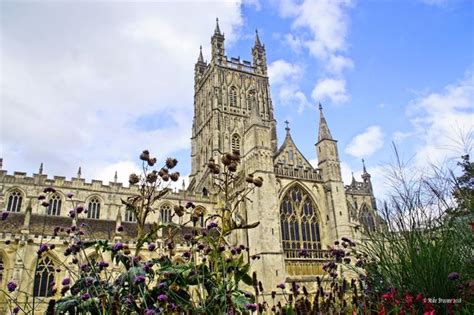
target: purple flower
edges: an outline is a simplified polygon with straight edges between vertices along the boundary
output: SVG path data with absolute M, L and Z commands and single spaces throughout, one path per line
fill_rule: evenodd
M 192 202 L 187 202 L 186 206 L 185 207 L 186 209 L 193 208 L 194 210 L 195 206 Z
M 1 212 L 0 220 L 3 221 L 5 221 L 7 218 L 9 214 L 9 212 L 3 211 L 5 212 Z
M 160 282 L 158 285 L 158 289 L 161 289 L 159 290 L 166 288 L 167 284 L 164 282 Z
M 65 286 L 69 285 L 71 282 L 70 278 L 67 278 L 67 277 L 62 280 L 62 285 Z
M 451 272 L 448 276 L 448 280 L 454 281 L 458 279 L 459 279 L 459 274 L 456 272 Z
M 15 282 L 11 281 L 9 281 L 7 285 L 7 288 L 9 292 L 14 292 L 16 290 L 17 286 L 17 284 Z
M 48 187 L 44 189 L 43 192 L 46 193 L 50 193 L 48 192 L 54 193 L 57 191 L 52 187 Z
M 135 284 L 139 284 L 144 283 L 146 278 L 144 277 L 146 276 L 140 275 L 136 276 L 135 275 L 134 282 Z
M 156 245 L 154 243 L 150 243 L 148 246 L 148 250 L 150 251 L 154 251 L 156 249 Z
M 44 201 L 41 203 L 42 206 L 46 208 L 47 206 L 48 208 L 50 204 L 48 203 L 50 202 Z
M 84 207 L 81 205 L 79 206 L 77 206 L 76 209 L 75 209 L 78 214 L 82 213 L 84 211 Z
M 155 315 L 156 314 L 155 310 L 151 309 L 147 309 L 145 313 L 145 315 Z
M 39 248 L 37 252 L 38 256 L 39 256 L 44 252 L 48 251 L 49 248 L 48 247 L 46 244 L 40 244 Z
M 38 196 L 38 200 L 44 200 L 47 198 L 43 195 L 39 195 L 41 196 Z
M 252 304 L 248 303 L 250 304 L 246 304 L 246 309 L 247 309 L 253 312 L 257 310 L 258 307 L 257 304 Z
M 19 306 L 15 306 L 12 311 L 13 314 L 18 314 L 20 310 L 20 307 Z
M 208 230 L 210 230 L 214 228 L 217 228 L 218 226 L 219 225 L 215 222 L 210 222 L 208 226 L 207 227 Z
M 189 259 L 191 257 L 191 253 L 188 251 L 187 251 L 183 253 L 182 256 L 187 259 Z
M 109 263 L 104 261 L 101 261 L 97 263 L 98 267 L 102 269 L 105 268 L 107 268 L 109 265 Z
M 124 248 L 124 245 L 120 242 L 118 242 L 114 244 L 112 249 L 115 251 L 116 251 L 120 250 Z
M 301 257 L 308 257 L 309 255 L 308 251 L 305 249 L 301 249 L 298 251 L 298 255 Z
M 85 280 L 84 283 L 86 287 L 89 287 L 93 285 L 95 279 L 91 277 L 87 277 L 83 280 Z
M 166 302 L 168 299 L 168 297 L 164 294 L 160 294 L 157 298 L 159 302 Z
M 285 284 L 283 283 L 281 283 L 277 285 L 277 288 L 279 288 L 283 290 L 285 289 Z
M 124 230 L 123 225 L 122 227 L 121 225 L 117 227 L 117 231 L 120 232 L 122 232 Z
M 71 198 L 75 195 L 74 194 L 70 192 L 66 194 L 67 198 Z
M 171 311 L 175 311 L 176 309 L 176 305 L 173 303 L 169 303 L 168 306 L 168 310 Z
M 81 297 L 82 300 L 85 301 L 91 298 L 90 294 L 88 293 L 84 293 Z

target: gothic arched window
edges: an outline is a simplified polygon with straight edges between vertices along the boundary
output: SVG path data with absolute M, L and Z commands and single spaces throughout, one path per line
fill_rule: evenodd
M 375 231 L 375 223 L 374 218 L 370 212 L 369 211 L 366 205 L 365 204 L 362 208 L 360 215 L 360 221 L 363 226 L 365 230 L 365 231 L 370 233 Z
M 49 257 L 45 256 L 39 261 L 36 269 L 34 281 L 33 297 L 48 297 L 53 295 L 52 288 L 52 284 L 55 279 L 54 275 L 55 269 L 54 265 L 52 261 Z
M 248 92 L 247 99 L 247 109 L 250 110 L 254 107 L 256 106 L 256 100 L 255 91 L 252 90 Z
M 231 148 L 233 153 L 236 152 L 239 154 L 240 154 L 241 143 L 240 142 L 240 136 L 237 134 L 233 134 L 231 141 Z
M 136 222 L 137 220 L 136 216 L 133 210 L 129 209 L 128 208 L 125 212 L 125 221 L 128 222 Z
M 164 223 L 170 223 L 171 221 L 171 207 L 169 204 L 165 204 L 161 206 L 160 212 L 161 222 Z
M 61 198 L 59 194 L 55 194 L 50 198 L 49 203 L 49 205 L 47 213 L 48 215 L 52 215 L 59 216 L 60 214 L 61 206 L 62 202 Z
M 87 216 L 89 218 L 95 219 L 99 219 L 100 217 L 100 205 L 101 207 L 100 201 L 96 196 L 89 201 L 88 207 L 88 211 Z
M 238 106 L 237 101 L 237 89 L 235 87 L 231 87 L 230 90 L 229 96 L 230 106 L 235 107 L 237 107 Z
M 13 190 L 9 195 L 8 200 L 6 211 L 13 212 L 20 212 L 21 208 L 22 201 L 23 197 L 21 192 L 17 190 Z
M 309 255 L 311 255 L 311 250 L 317 250 L 321 249 L 317 209 L 315 204 L 307 193 L 296 184 L 288 190 L 283 198 L 280 207 L 280 216 L 282 236 L 283 243 L 283 247 L 288 257 L 296 257 L 298 250 L 303 249 L 310 250 Z

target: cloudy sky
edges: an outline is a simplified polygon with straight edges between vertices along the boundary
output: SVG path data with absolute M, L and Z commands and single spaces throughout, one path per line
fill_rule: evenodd
M 474 3 L 469 0 L 401 0 L 371 1 L 337 0 L 269 1 L 258 0 L 235 1 L 1 1 L 0 115 L 1 119 L 0 147 L 4 170 L 37 172 L 40 163 L 44 161 L 44 172 L 50 175 L 74 176 L 81 165 L 83 177 L 111 181 L 116 170 L 120 180 L 126 182 L 129 173 L 138 167 L 137 156 L 145 147 L 160 159 L 172 155 L 180 160 L 179 169 L 184 176 L 190 172 L 190 143 L 193 101 L 193 67 L 202 44 L 205 59 L 210 60 L 210 39 L 217 16 L 225 34 L 227 55 L 250 60 L 255 28 L 266 46 L 273 102 L 278 122 L 280 144 L 284 136 L 284 120 L 289 120 L 293 139 L 308 159 L 315 161 L 318 117 L 317 103 L 322 102 L 332 134 L 338 141 L 345 180 L 349 182 L 352 170 L 359 176 L 363 157 L 379 191 L 383 191 L 383 168 L 393 160 L 392 143 L 396 143 L 404 158 L 420 167 L 459 156 L 472 139 L 474 126 Z

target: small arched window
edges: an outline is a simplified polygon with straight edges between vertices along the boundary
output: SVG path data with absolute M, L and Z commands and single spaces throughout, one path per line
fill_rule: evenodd
M 9 194 L 7 206 L 6 210 L 10 212 L 20 212 L 21 208 L 22 201 L 23 197 L 21 192 L 17 190 L 14 190 Z
M 235 107 L 237 107 L 238 106 L 237 101 L 237 89 L 235 87 L 231 87 L 230 89 L 229 98 L 230 106 Z
M 169 204 L 165 204 L 161 206 L 160 212 L 161 222 L 164 223 L 170 223 L 171 221 L 171 207 Z
M 53 295 L 52 287 L 52 283 L 54 283 L 55 279 L 54 275 L 55 269 L 54 265 L 52 261 L 49 257 L 45 256 L 38 263 L 35 275 L 34 282 L 33 297 L 49 297 Z
M 60 214 L 60 213 L 62 202 L 61 198 L 59 194 L 56 194 L 52 195 L 49 201 L 49 205 L 47 214 L 50 215 L 59 216 Z
M 241 143 L 240 142 L 240 136 L 238 134 L 234 134 L 232 137 L 231 142 L 231 146 L 233 154 L 235 152 L 239 154 L 240 154 Z
M 364 205 L 361 211 L 360 217 L 360 221 L 364 228 L 366 232 L 371 233 L 375 231 L 375 223 L 374 218 L 370 212 L 369 212 L 368 208 Z
M 247 99 L 247 109 L 250 110 L 254 107 L 256 106 L 256 98 L 255 91 L 252 90 L 248 92 Z
M 125 221 L 128 222 L 136 222 L 137 220 L 136 216 L 133 210 L 129 209 L 128 208 L 125 212 Z
M 100 217 L 100 205 L 101 207 L 100 201 L 96 196 L 89 201 L 88 208 L 88 210 L 87 217 L 93 219 L 99 219 Z

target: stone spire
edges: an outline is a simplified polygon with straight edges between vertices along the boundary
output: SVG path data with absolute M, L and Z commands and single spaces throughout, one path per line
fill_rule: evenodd
M 43 173 L 43 162 L 41 162 L 40 165 L 39 170 L 39 174 L 42 175 Z
M 202 51 L 202 46 L 200 46 L 200 51 L 198 59 L 199 64 L 200 63 L 204 63 L 204 61 Z
M 221 33 L 219 25 L 219 20 L 220 19 L 216 18 L 216 24 L 214 34 L 217 35 L 221 35 Z
M 320 116 L 319 132 L 318 137 L 318 142 L 324 140 L 333 140 L 332 136 L 330 132 L 329 128 L 323 113 L 323 109 L 321 104 L 319 104 Z
M 117 183 L 118 179 L 118 175 L 116 170 L 114 176 L 114 183 Z
M 0 158 L 0 170 L 4 169 L 3 168 L 3 158 Z
M 255 42 L 255 46 L 259 46 L 262 47 L 259 37 L 258 32 L 257 28 L 255 32 L 256 32 Z
M 77 178 L 80 179 L 81 177 L 82 172 L 81 167 L 80 165 L 77 172 Z
M 363 168 L 363 172 L 362 177 L 365 183 L 369 183 L 370 181 L 371 176 L 367 171 L 364 159 L 362 159 Z

